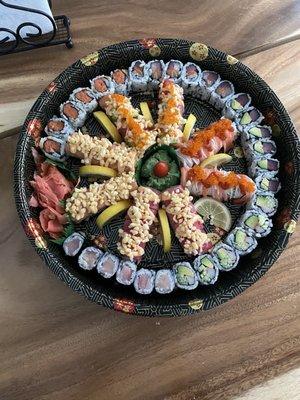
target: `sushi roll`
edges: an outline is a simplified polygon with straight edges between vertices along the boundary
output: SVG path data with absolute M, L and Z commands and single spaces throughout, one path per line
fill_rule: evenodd
M 199 97 L 203 100 L 205 101 L 209 99 L 211 94 L 211 93 L 218 84 L 219 83 L 221 79 L 219 74 L 213 71 L 203 71 L 202 74 L 202 79 L 199 83 L 198 89 L 197 92 L 197 97 Z
M 92 270 L 92 269 L 96 268 L 98 261 L 103 254 L 103 252 L 99 249 L 95 247 L 90 246 L 90 247 L 85 248 L 81 253 L 78 259 L 78 263 L 81 268 L 85 270 Z
M 227 80 L 223 80 L 225 81 L 220 81 L 218 85 L 212 90 L 211 95 L 209 101 L 216 109 L 221 110 L 224 106 L 225 104 L 234 94 L 235 93 L 233 84 L 229 81 Z
M 63 140 L 54 136 L 48 136 L 40 139 L 39 145 L 46 157 L 55 161 L 64 161 L 66 157 L 65 154 L 65 144 L 66 146 L 65 140 Z
M 183 66 L 182 62 L 178 60 L 170 60 L 165 66 L 165 74 L 164 74 L 166 79 L 172 79 L 174 82 L 175 83 L 180 85 L 182 80 L 181 73 L 182 75 Z
M 270 232 L 273 225 L 271 220 L 266 214 L 262 213 L 258 213 L 257 210 L 249 210 L 245 212 L 245 213 L 241 218 L 238 224 L 239 226 L 243 227 L 251 234 L 258 238 L 267 236 Z
M 238 116 L 235 120 L 237 127 L 240 131 L 242 131 L 249 126 L 252 127 L 260 124 L 264 117 L 260 111 L 257 108 L 253 107 L 249 107 L 247 110 L 240 114 Z
M 281 185 L 279 179 L 267 173 L 261 175 L 260 176 L 259 174 L 255 180 L 255 183 L 259 191 L 268 192 L 270 192 L 274 194 L 278 192 L 281 188 Z
M 229 246 L 233 247 L 240 256 L 246 255 L 247 254 L 253 251 L 257 246 L 257 241 L 254 236 L 248 233 L 245 229 L 241 227 L 237 227 L 228 235 L 225 241 Z
M 162 269 L 157 271 L 155 279 L 155 290 L 160 294 L 166 294 L 170 293 L 174 290 L 175 286 L 175 281 L 174 276 L 171 270 L 169 269 Z
M 225 271 L 229 271 L 236 267 L 239 261 L 239 256 L 235 249 L 227 244 L 222 242 L 218 242 L 220 243 L 216 244 L 212 251 L 211 255 L 217 259 L 219 269 Z
M 147 90 L 148 81 L 149 77 L 148 70 L 147 70 L 145 62 L 140 60 L 138 60 L 133 62 L 129 68 L 129 75 L 131 87 L 131 90 L 138 92 L 145 91 Z
M 86 87 L 87 88 L 78 88 L 74 90 L 70 96 L 70 101 L 72 101 L 79 104 L 85 111 L 89 113 L 93 111 L 97 108 L 98 104 L 95 95 L 91 89 Z
M 246 158 L 251 161 L 254 159 L 259 158 L 270 158 L 276 153 L 277 149 L 275 142 L 271 140 L 267 139 L 261 139 L 259 140 L 247 141 L 247 142 L 243 144 L 243 148 Z
M 202 74 L 201 70 L 199 66 L 193 63 L 189 62 L 183 66 L 182 75 L 182 83 L 181 85 L 184 90 L 185 95 L 186 94 L 193 94 L 197 91 L 198 85 L 201 80 Z
M 115 88 L 114 84 L 109 76 L 101 75 L 99 75 L 90 81 L 91 85 L 91 87 L 95 95 L 96 99 L 98 99 L 104 96 L 115 92 Z
M 111 253 L 107 252 L 98 260 L 97 267 L 97 272 L 105 278 L 111 278 L 117 271 L 119 265 L 119 261 L 118 257 Z
M 243 130 L 242 137 L 242 144 L 247 141 L 257 140 L 258 139 L 271 139 L 272 137 L 272 131 L 270 127 L 265 125 L 263 126 L 258 125 L 256 126 L 248 127 Z
M 84 125 L 87 115 L 86 111 L 84 110 L 78 102 L 70 101 L 66 101 L 65 103 L 61 104 L 60 108 L 60 112 L 61 116 L 67 120 L 73 127 L 75 129 L 82 127 Z
M 255 158 L 250 165 L 249 169 L 249 173 L 252 177 L 256 178 L 259 175 L 266 173 L 268 173 L 268 175 L 273 177 L 278 173 L 279 169 L 279 162 L 277 159 L 271 158 Z
M 65 118 L 61 118 L 56 116 L 53 116 L 49 121 L 46 126 L 45 129 L 45 133 L 49 136 L 55 136 L 59 138 L 64 139 L 70 134 L 74 132 L 73 128 Z
M 115 88 L 115 93 L 121 94 L 123 95 L 127 95 L 130 88 L 128 76 L 128 70 L 122 69 L 117 69 L 111 72 L 111 78 L 114 84 Z
M 149 74 L 148 87 L 151 91 L 152 90 L 158 89 L 159 84 L 161 83 L 164 78 L 165 65 L 163 61 L 161 60 L 152 60 L 147 64 L 148 76 Z
M 63 243 L 63 248 L 66 255 L 72 257 L 76 255 L 81 249 L 85 239 L 82 233 L 75 232 L 68 237 L 67 237 Z
M 251 209 L 258 210 L 258 212 L 262 212 L 269 216 L 273 216 L 276 212 L 278 206 L 278 202 L 277 200 L 272 193 L 260 192 L 256 192 L 252 199 L 250 201 L 247 205 L 247 209 Z
M 194 268 L 197 272 L 198 279 L 200 283 L 200 284 L 205 285 L 213 284 L 217 281 L 219 273 L 218 264 L 217 260 L 210 255 L 209 254 L 205 254 L 198 257 L 194 260 Z
M 121 262 L 117 271 L 116 278 L 117 282 L 124 285 L 131 285 L 134 281 L 136 273 L 137 267 L 135 263 L 125 260 L 127 261 L 121 261 Z
M 251 98 L 249 94 L 243 93 L 238 93 L 225 102 L 225 106 L 222 111 L 222 114 L 227 118 L 232 119 L 236 118 L 239 114 L 247 110 L 251 102 Z
M 149 294 L 153 291 L 154 287 L 155 275 L 155 271 L 153 270 L 141 268 L 137 272 L 134 281 L 134 287 L 137 293 L 142 294 Z
M 189 290 L 195 289 L 198 285 L 198 280 L 196 274 L 196 273 L 189 262 L 181 262 L 174 265 L 173 270 L 175 278 L 175 282 L 177 287 L 182 289 Z

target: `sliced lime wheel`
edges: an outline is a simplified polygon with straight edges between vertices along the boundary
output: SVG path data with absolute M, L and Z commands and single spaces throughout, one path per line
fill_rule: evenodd
M 232 220 L 231 215 L 227 207 L 222 203 L 216 200 L 209 197 L 204 197 L 196 201 L 194 205 L 197 211 L 202 218 L 206 221 L 210 221 L 210 224 L 216 227 L 222 228 L 224 230 L 228 232 L 230 229 L 232 224 Z

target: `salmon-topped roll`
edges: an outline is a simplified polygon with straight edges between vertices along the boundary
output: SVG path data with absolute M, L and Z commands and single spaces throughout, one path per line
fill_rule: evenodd
M 179 185 L 170 188 L 163 192 L 161 197 L 163 203 L 163 207 L 166 211 L 171 225 L 174 230 L 175 234 L 183 248 L 185 253 L 189 255 L 198 255 L 209 250 L 212 246 L 212 244 L 204 230 L 204 222 L 196 210 L 192 202 L 192 198 L 188 190 Z
M 172 80 L 168 79 L 163 81 L 160 86 L 159 91 L 158 120 L 156 126 L 159 132 L 158 142 L 167 145 L 180 142 L 183 134 L 182 127 L 185 121 L 183 117 L 184 110 L 183 89 L 179 85 L 175 84 Z
M 226 152 L 232 147 L 237 136 L 237 132 L 234 124 L 228 119 L 223 118 L 204 129 L 195 132 L 192 138 L 185 143 L 181 145 L 177 151 L 178 156 L 184 165 L 190 167 L 201 162 L 207 158 L 218 153 L 222 148 Z
M 87 115 L 87 113 L 82 107 L 79 103 L 72 101 L 66 101 L 65 103 L 61 104 L 60 108 L 60 112 L 61 116 L 67 120 L 73 127 L 75 129 L 82 127 L 84 125 Z
M 193 196 L 210 196 L 217 200 L 222 201 L 233 200 L 234 203 L 239 204 L 246 204 L 253 196 L 256 190 L 256 186 L 252 179 L 247 176 L 247 175 L 224 171 L 210 169 L 206 169 L 196 165 L 191 168 L 187 168 L 183 167 L 181 170 L 181 182 L 182 186 L 188 189 Z
M 101 98 L 99 102 L 100 106 L 104 109 L 106 113 L 116 125 L 118 131 L 128 145 L 136 148 L 141 154 L 149 147 L 154 144 L 156 140 L 157 132 L 153 128 L 153 123 L 145 119 L 143 115 L 140 114 L 138 110 L 132 106 L 130 99 L 122 95 L 116 94 L 111 94 Z

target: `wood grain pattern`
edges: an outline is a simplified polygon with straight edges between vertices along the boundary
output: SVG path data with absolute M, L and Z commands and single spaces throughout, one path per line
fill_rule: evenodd
M 87 301 L 73 292 L 53 275 L 30 246 L 19 224 L 14 205 L 12 190 L 12 166 L 17 136 L 0 139 L 0 252 L 1 256 L 0 295 L 0 389 L 0 399 L 11 400 L 162 400 L 220 400 L 243 399 L 245 391 L 295 368 L 300 365 L 299 305 L 300 257 L 300 232 L 299 227 L 292 237 L 288 247 L 278 261 L 262 279 L 238 297 L 216 309 L 191 317 L 167 319 L 151 319 L 134 317 L 110 311 Z M 276 92 L 290 113 L 296 127 L 300 130 L 299 57 L 299 42 L 295 41 L 247 58 L 243 60 L 267 81 Z M 280 383 L 274 380 L 276 386 L 288 384 L 290 390 L 288 400 L 299 400 L 299 383 L 293 380 Z M 270 392 L 258 390 L 253 400 L 261 399 L 260 394 L 264 394 L 264 399 L 271 400 Z M 82 2 L 82 13 L 87 6 Z M 32 81 L 29 76 L 27 83 Z
M 28 109 L 28 103 L 22 104 L 27 100 L 34 100 L 54 77 L 77 59 L 100 47 L 128 39 L 144 37 L 180 37 L 206 43 L 232 54 L 248 51 L 259 46 L 272 43 L 286 38 L 290 40 L 299 33 L 299 0 L 256 0 L 249 5 L 249 0 L 229 0 L 223 1 L 193 0 L 183 3 L 179 0 L 168 1 L 132 0 L 90 1 L 72 0 L 55 0 L 53 4 L 54 14 L 67 14 L 71 19 L 72 34 L 75 45 L 71 51 L 62 46 L 57 46 L 1 57 L 0 66 L 0 134 L 22 124 Z M 18 111 L 13 118 L 7 118 L 7 111 L 11 108 Z

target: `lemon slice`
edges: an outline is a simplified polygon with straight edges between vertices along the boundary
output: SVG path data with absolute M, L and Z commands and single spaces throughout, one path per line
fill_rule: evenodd
M 200 167 L 205 168 L 214 168 L 232 161 L 232 157 L 229 155 L 225 153 L 218 153 L 220 154 L 213 155 L 204 160 L 200 165 Z
M 129 200 L 122 200 L 118 202 L 105 209 L 103 212 L 101 212 L 97 218 L 96 222 L 98 227 L 101 228 L 112 219 L 128 209 L 132 204 L 133 203 Z
M 152 123 L 153 125 L 153 119 L 148 105 L 147 102 L 141 102 L 140 104 L 140 108 L 143 115 L 145 119 L 146 120 Z
M 183 141 L 187 141 L 188 140 L 196 122 L 196 118 L 195 115 L 191 114 L 190 114 L 187 119 L 183 132 L 183 138 L 182 136 Z
M 159 209 L 158 214 L 159 219 L 160 223 L 162 236 L 163 246 L 164 252 L 169 252 L 171 249 L 171 235 L 169 223 L 167 215 L 165 210 L 163 209 Z
M 91 165 L 86 165 L 88 166 L 81 166 L 79 169 L 79 175 L 81 176 L 85 176 L 98 177 L 96 176 L 103 177 L 113 177 L 117 176 L 117 171 L 111 168 L 107 167 Z
M 232 224 L 232 220 L 231 215 L 227 207 L 222 203 L 216 200 L 209 197 L 204 197 L 196 201 L 194 205 L 196 209 L 199 214 L 205 221 L 209 220 L 211 225 L 221 228 L 226 231 L 230 230 Z
M 114 141 L 120 143 L 122 142 L 122 138 L 118 132 L 116 127 L 107 116 L 103 111 L 96 111 L 98 112 L 94 112 L 93 115 L 98 122 L 100 123 L 107 133 L 111 136 Z

